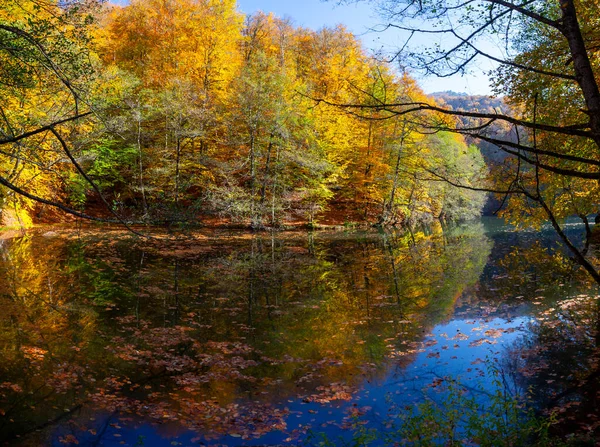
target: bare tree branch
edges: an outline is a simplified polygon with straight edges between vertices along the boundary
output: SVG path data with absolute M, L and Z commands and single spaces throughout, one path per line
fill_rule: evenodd
M 8 138 L 0 139 L 0 145 L 15 143 L 19 141 L 41 133 L 49 131 L 54 127 L 62 124 L 80 119 L 90 115 L 94 112 L 88 111 L 90 112 L 81 113 L 40 127 L 34 130 L 26 132 L 22 134 L 14 136 Z

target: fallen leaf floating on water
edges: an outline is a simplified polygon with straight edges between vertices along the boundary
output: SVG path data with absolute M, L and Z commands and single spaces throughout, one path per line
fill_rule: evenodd
M 470 343 L 469 346 L 470 347 L 475 347 L 480 346 L 484 344 L 488 344 L 492 345 L 497 343 L 496 341 L 487 339 L 485 338 L 481 338 Z
M 487 337 L 498 338 L 502 336 L 505 332 L 503 329 L 491 329 L 486 331 L 484 333 Z

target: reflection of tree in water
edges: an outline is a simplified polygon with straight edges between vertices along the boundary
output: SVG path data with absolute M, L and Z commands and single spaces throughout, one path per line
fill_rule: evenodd
M 597 434 L 600 426 L 600 408 L 598 401 L 600 391 L 599 346 L 598 334 L 597 297 L 580 296 L 561 302 L 557 309 L 547 310 L 545 318 L 530 325 L 530 333 L 512 346 L 507 357 L 507 368 L 517 379 L 522 388 L 530 390 L 531 396 L 538 409 L 544 412 L 554 412 L 557 416 L 558 422 L 556 429 L 564 433 Z
M 287 236 L 283 238 L 266 235 L 204 241 L 144 242 L 115 238 L 79 241 L 52 238 L 14 239 L 4 246 L 0 270 L 5 280 L 0 286 L 0 301 L 5 312 L 0 316 L 1 346 L 0 434 L 6 438 L 59 422 L 62 417 L 77 418 L 69 411 L 97 407 L 110 412 L 130 412 L 155 420 L 180 422 L 199 431 L 260 437 L 266 431 L 285 427 L 286 412 L 275 404 L 291 397 L 319 403 L 349 399 L 364 377 L 381 372 L 387 354 L 407 341 L 419 341 L 426 329 L 451 316 L 456 298 L 479 277 L 492 246 L 479 230 L 434 237 L 418 234 L 413 238 L 395 234 Z
M 596 287 L 583 272 L 574 265 L 573 261 L 559 251 L 552 252 L 537 243 L 528 248 L 517 248 L 505 257 L 500 264 L 506 273 L 495 283 L 497 294 L 511 290 L 512 284 L 516 284 L 520 291 L 527 299 L 528 305 L 540 306 L 540 314 L 528 324 L 527 332 L 509 348 L 503 361 L 505 375 L 515 381 L 523 391 L 528 391 L 537 410 L 545 414 L 555 413 L 558 421 L 554 429 L 563 434 L 571 433 L 597 436 L 600 425 L 600 408 L 598 400 L 600 396 L 600 322 Z

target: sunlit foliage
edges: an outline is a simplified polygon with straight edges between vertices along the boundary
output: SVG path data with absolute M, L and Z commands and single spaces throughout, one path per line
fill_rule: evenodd
M 386 101 L 428 100 L 413 80 L 369 56 L 355 37 L 342 26 L 315 31 L 293 27 L 288 21 L 262 13 L 245 17 L 238 12 L 234 0 L 168 0 L 134 1 L 123 7 L 77 2 L 67 4 L 29 0 L 2 4 L 0 19 L 30 32 L 29 39 L 2 29 L 3 111 L 2 135 L 6 137 L 79 113 L 93 112 L 85 123 L 80 118 L 9 145 L 0 157 L 3 177 L 38 196 L 55 199 L 82 211 L 101 200 L 126 217 L 158 223 L 195 222 L 212 214 L 253 227 L 280 226 L 293 220 L 315 225 L 318 220 L 378 222 L 383 225 L 402 225 L 477 216 L 482 201 L 474 195 L 448 189 L 424 175 L 428 169 L 453 166 L 467 185 L 477 180 L 485 171 L 478 151 L 468 148 L 460 138 L 423 136 L 421 120 L 395 119 L 381 110 L 360 117 L 330 102 L 375 104 Z M 54 131 L 62 135 L 72 153 L 95 186 L 75 171 Z M 15 204 L 32 208 L 34 203 L 7 191 L 4 210 Z

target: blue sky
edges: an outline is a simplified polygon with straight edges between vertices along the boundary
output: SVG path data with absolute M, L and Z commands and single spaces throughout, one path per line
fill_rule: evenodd
M 280 17 L 290 17 L 295 25 L 314 29 L 318 29 L 324 26 L 334 26 L 338 24 L 343 24 L 352 32 L 363 41 L 365 48 L 375 51 L 382 49 L 389 51 L 402 46 L 403 42 L 402 37 L 392 32 L 384 33 L 377 33 L 369 30 L 382 23 L 381 18 L 377 16 L 372 5 L 365 1 L 357 3 L 344 5 L 338 5 L 336 0 L 323 1 L 319 0 L 238 0 L 238 9 L 242 12 L 248 14 L 258 11 L 271 12 Z M 473 94 L 489 94 L 489 88 L 486 76 L 481 71 L 468 76 L 456 76 L 441 79 L 432 77 L 422 78 L 416 76 L 422 88 L 428 93 L 447 90 L 451 90 Z M 112 0 L 112 2 L 123 5 L 128 3 L 128 0 Z M 486 70 L 492 67 L 481 67 Z
M 354 32 L 360 31 L 364 31 L 369 24 L 370 18 L 374 16 L 372 9 L 368 4 L 362 3 L 340 6 L 336 4 L 335 0 L 326 2 L 317 0 L 238 0 L 238 8 L 245 13 L 249 13 L 260 10 L 267 12 L 272 12 L 281 17 L 289 16 L 293 19 L 296 25 L 317 29 L 325 25 L 334 25 L 342 23 L 353 29 Z

